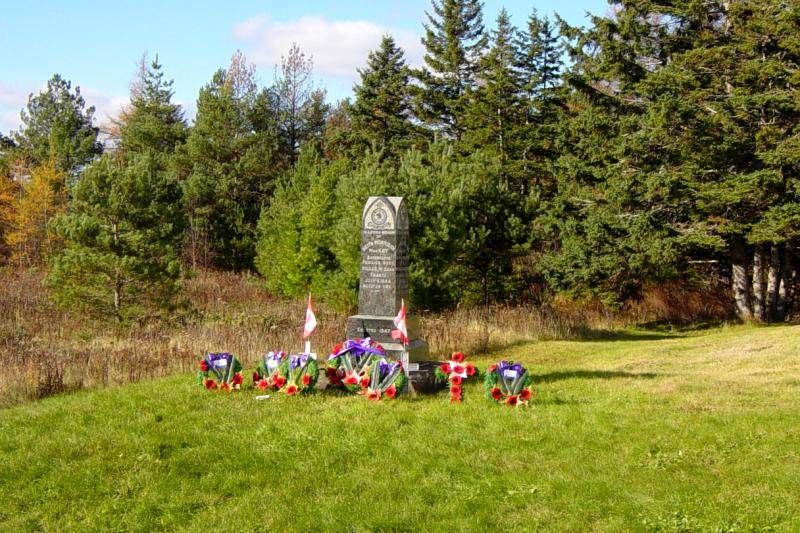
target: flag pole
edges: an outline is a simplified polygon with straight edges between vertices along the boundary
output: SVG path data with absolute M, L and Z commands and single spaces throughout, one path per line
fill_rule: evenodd
M 305 341 L 305 350 L 306 351 L 302 352 L 307 354 L 311 353 L 311 342 L 310 340 L 311 334 L 309 334 Z M 307 306 L 307 310 L 311 308 L 311 292 L 309 291 L 308 295 Z

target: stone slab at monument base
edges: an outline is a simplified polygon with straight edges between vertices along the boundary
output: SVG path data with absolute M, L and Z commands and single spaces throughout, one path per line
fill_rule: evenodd
M 347 338 L 353 339 L 369 337 L 383 346 L 387 356 L 393 359 L 402 361 L 412 388 L 417 392 L 434 392 L 441 388 L 436 379 L 434 371 L 438 363 L 429 361 L 430 355 L 428 344 L 422 339 L 418 337 L 419 327 L 419 319 L 413 315 L 407 316 L 407 327 L 409 335 L 409 344 L 405 346 L 391 338 L 391 332 L 395 327 L 392 316 L 355 315 L 348 318 L 347 325 Z

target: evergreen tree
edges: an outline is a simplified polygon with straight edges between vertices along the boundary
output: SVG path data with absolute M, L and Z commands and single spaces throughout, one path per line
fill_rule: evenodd
M 143 153 L 150 149 L 161 153 L 171 154 L 179 144 L 186 142 L 187 128 L 181 106 L 172 102 L 173 92 L 172 88 L 173 80 L 165 80 L 162 66 L 158 61 L 158 55 L 150 64 L 144 54 L 140 61 L 137 76 L 131 84 L 131 100 L 129 108 L 122 113 L 119 125 L 119 151 L 123 154 Z
M 547 93 L 558 86 L 563 65 L 562 55 L 563 51 L 555 25 L 546 17 L 540 17 L 535 9 L 528 19 L 527 30 L 519 35 L 519 46 L 521 50 L 520 65 L 524 82 L 524 88 L 530 101 L 534 101 L 546 99 Z
M 94 106 L 86 107 L 78 86 L 73 90 L 70 82 L 63 79 L 59 74 L 54 74 L 43 91 L 36 95 L 30 94 L 26 108 L 21 114 L 22 125 L 19 131 L 13 135 L 20 151 L 31 166 L 46 164 L 53 158 L 58 171 L 74 174 L 102 151 L 102 146 L 97 140 L 98 130 L 93 124 Z
M 302 146 L 306 141 L 319 139 L 323 133 L 322 129 L 328 109 L 324 102 L 325 91 L 314 88 L 311 78 L 313 67 L 313 60 L 302 52 L 297 44 L 293 43 L 287 56 L 282 57 L 280 72 L 276 77 L 273 89 L 277 103 L 279 131 L 281 135 L 282 149 L 287 155 L 291 165 L 295 165 Z
M 378 49 L 369 53 L 366 69 L 359 70 L 360 82 L 354 87 L 355 101 L 350 110 L 353 122 L 353 127 L 357 134 L 364 139 L 366 145 L 383 148 L 385 155 L 395 157 L 403 150 L 409 147 L 414 140 L 415 128 L 411 121 L 412 109 L 411 110 L 410 72 L 405 62 L 404 53 L 391 36 L 386 35 L 382 39 Z
M 561 72 L 563 68 L 561 37 L 553 23 L 547 17 L 539 17 L 535 9 L 528 20 L 527 31 L 521 33 L 518 42 L 520 53 L 520 70 L 524 107 L 524 125 L 519 133 L 521 147 L 519 172 L 528 178 L 521 185 L 540 201 L 551 196 L 554 183 L 551 164 L 560 154 L 556 147 L 559 126 L 562 122 L 566 92 L 561 82 Z
M 578 62 L 569 80 L 576 89 L 571 107 L 575 112 L 564 131 L 564 154 L 559 160 L 561 176 L 558 199 L 565 215 L 559 223 L 558 208 L 550 211 L 559 234 L 559 251 L 549 259 L 573 257 L 573 263 L 550 262 L 549 273 L 563 279 L 566 273 L 586 273 L 587 256 L 600 276 L 588 275 L 582 283 L 635 287 L 666 275 L 691 273 L 691 259 L 727 259 L 740 316 L 766 318 L 781 316 L 787 300 L 788 265 L 797 251 L 794 237 L 797 174 L 795 140 L 798 121 L 796 91 L 790 73 L 797 61 L 792 41 L 797 32 L 797 8 L 780 2 L 708 2 L 702 5 L 664 5 L 654 2 L 620 1 L 613 19 L 597 18 L 588 32 L 573 32 L 578 44 L 572 51 Z M 598 246 L 609 251 L 604 262 L 597 254 Z
M 475 86 L 479 65 L 479 60 L 487 44 L 482 17 L 482 2 L 478 0 L 432 0 L 433 14 L 426 13 L 428 20 L 422 42 L 426 49 L 424 59 L 426 67 L 416 73 L 423 88 L 417 96 L 417 114 L 422 121 L 447 137 L 459 139 L 464 131 L 463 116 L 468 91 Z
M 143 315 L 153 308 L 169 307 L 174 301 L 181 272 L 178 252 L 183 236 L 185 216 L 181 203 L 181 186 L 174 177 L 164 170 L 158 155 L 148 152 L 127 162 L 107 155 L 86 169 L 75 186 L 70 211 L 54 219 L 53 226 L 65 242 L 65 248 L 55 257 L 47 281 L 58 303 L 72 309 L 81 309 L 101 317 L 114 316 L 119 320 Z
M 190 222 L 189 251 L 194 264 L 234 269 L 251 269 L 255 251 L 255 230 L 261 208 L 272 190 L 275 178 L 284 166 L 279 157 L 277 114 L 274 98 L 269 91 L 256 92 L 253 69 L 242 69 L 242 58 L 238 55 L 233 58 L 231 69 L 217 71 L 210 83 L 201 89 L 198 99 L 196 119 L 181 158 L 185 163 L 187 178 L 185 189 Z
M 502 9 L 498 16 L 496 28 L 492 31 L 489 51 L 481 60 L 480 86 L 475 90 L 469 106 L 465 111 L 465 122 L 468 127 L 464 135 L 464 145 L 469 153 L 481 149 L 488 149 L 499 157 L 505 179 L 513 178 L 518 184 L 523 179 L 519 175 L 519 162 L 523 145 L 522 128 L 525 115 L 525 109 L 522 97 L 522 82 L 518 67 L 518 51 L 515 45 L 517 30 L 512 25 L 507 12 Z
M 333 250 L 332 230 L 340 213 L 335 194 L 339 178 L 346 171 L 348 162 L 342 159 L 328 163 L 321 162 L 317 153 L 308 150 L 303 152 L 297 166 L 278 187 L 271 204 L 262 211 L 258 227 L 259 240 L 257 250 L 256 266 L 265 279 L 269 289 L 282 294 L 298 297 L 304 295 L 311 288 L 315 294 L 325 295 L 335 287 L 330 275 L 339 269 Z

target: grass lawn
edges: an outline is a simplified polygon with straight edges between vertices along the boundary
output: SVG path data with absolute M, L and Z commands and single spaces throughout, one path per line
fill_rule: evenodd
M 347 530 L 740 531 L 800 531 L 800 326 L 758 328 L 742 326 L 688 333 L 621 332 L 605 340 L 544 342 L 520 345 L 476 362 L 480 368 L 502 356 L 520 360 L 536 373 L 535 399 L 527 410 L 490 405 L 478 383 L 465 386 L 465 404 L 451 406 L 444 395 L 372 404 L 361 398 L 322 392 L 307 398 L 277 398 L 255 402 L 251 391 L 233 397 L 206 393 L 187 375 L 112 389 L 80 392 L 0 410 L 0 530 L 35 530 Z

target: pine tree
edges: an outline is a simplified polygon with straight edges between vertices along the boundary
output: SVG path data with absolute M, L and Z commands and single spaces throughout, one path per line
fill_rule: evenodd
M 189 250 L 193 264 L 234 269 L 251 269 L 255 251 L 255 230 L 262 205 L 272 191 L 276 175 L 286 166 L 279 158 L 278 121 L 275 99 L 269 91 L 256 92 L 253 70 L 242 66 L 243 58 L 238 54 L 233 57 L 231 68 L 217 71 L 210 83 L 200 90 L 195 123 L 181 157 L 188 176 L 185 188 L 190 223 Z
M 325 92 L 319 89 L 315 89 L 311 77 L 313 66 L 313 60 L 302 52 L 297 44 L 293 43 L 287 56 L 282 56 L 280 74 L 276 74 L 273 90 L 275 95 L 278 112 L 278 121 L 283 151 L 288 154 L 290 164 L 295 165 L 302 146 L 308 140 L 314 141 L 320 138 L 328 109 L 324 102 Z
M 478 0 L 432 0 L 433 14 L 426 13 L 428 20 L 422 42 L 426 49 L 424 58 L 426 67 L 415 73 L 423 87 L 417 96 L 417 114 L 420 119 L 435 130 L 443 133 L 446 137 L 459 139 L 464 131 L 462 120 L 468 92 L 475 86 L 479 65 L 479 60 L 487 44 L 482 17 L 482 3 Z
M 22 127 L 14 136 L 14 140 L 30 166 L 46 164 L 53 158 L 58 171 L 74 174 L 102 151 L 102 145 L 97 141 L 98 130 L 93 124 L 94 106 L 87 107 L 78 86 L 73 90 L 70 82 L 55 73 L 47 83 L 46 89 L 36 95 L 30 94 L 26 109 L 21 112 Z
M 54 259 L 47 281 L 58 303 L 71 309 L 80 309 L 102 317 L 114 316 L 119 320 L 145 315 L 153 309 L 170 307 L 178 290 L 181 271 L 178 251 L 183 237 L 185 216 L 181 202 L 181 188 L 174 176 L 164 170 L 157 154 L 149 152 L 127 161 L 107 155 L 86 169 L 75 186 L 70 211 L 54 220 L 53 225 L 66 246 Z
M 172 102 L 174 93 L 172 89 L 173 80 L 165 80 L 162 66 L 158 61 L 158 55 L 150 63 L 144 54 L 140 60 L 137 75 L 131 85 L 131 104 L 122 114 L 119 121 L 119 150 L 122 155 L 143 153 L 149 150 L 166 154 L 172 154 L 177 146 L 186 140 L 187 128 L 180 105 Z
M 364 139 L 366 145 L 383 148 L 387 156 L 395 157 L 403 150 L 409 147 L 414 140 L 415 128 L 410 119 L 412 114 L 410 83 L 410 71 L 405 62 L 404 53 L 391 36 L 387 35 L 382 38 L 378 49 L 369 53 L 366 69 L 359 70 L 360 82 L 354 86 L 355 101 L 350 110 L 355 132 Z

